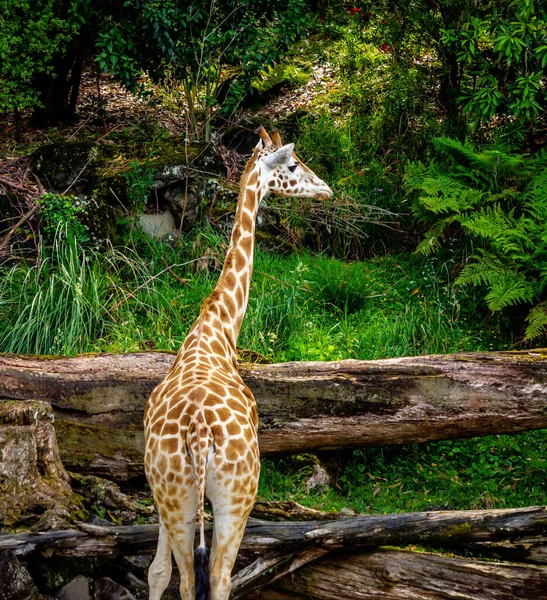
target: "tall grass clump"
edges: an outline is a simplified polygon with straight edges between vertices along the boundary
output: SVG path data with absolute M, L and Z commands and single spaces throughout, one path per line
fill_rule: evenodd
M 93 341 L 101 335 L 105 322 L 108 318 L 107 300 L 111 284 L 110 278 L 97 259 L 97 253 L 89 248 L 84 248 L 79 240 L 66 229 L 58 229 L 51 246 L 40 248 L 39 259 L 33 264 L 18 265 L 5 269 L 0 280 L 0 351 L 14 353 L 43 354 L 71 354 L 88 351 L 92 348 Z

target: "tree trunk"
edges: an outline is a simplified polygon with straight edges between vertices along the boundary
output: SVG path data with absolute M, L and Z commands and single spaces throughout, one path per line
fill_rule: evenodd
M 278 581 L 276 589 L 296 595 L 298 599 L 329 600 L 341 598 L 345 600 L 434 600 L 514 600 L 520 598 L 539 600 L 547 599 L 547 570 L 539 567 L 502 564 L 412 552 L 383 549 L 372 552 L 349 555 L 336 555 L 330 554 Z M 267 589 L 257 595 L 260 600 L 280 599 L 279 591 L 270 596 Z
M 27 526 L 32 525 L 32 517 L 40 529 L 65 526 L 71 521 L 71 513 L 82 508 L 78 499 L 72 492 L 68 476 L 61 462 L 53 427 L 51 406 L 45 402 L 36 401 L 30 402 L 4 401 L 0 415 L 0 527 L 13 527 L 24 516 Z
M 34 79 L 33 86 L 39 95 L 41 107 L 35 110 L 31 118 L 31 123 L 35 126 L 42 127 L 56 124 L 60 122 L 69 122 L 75 119 L 75 110 L 79 90 L 82 65 L 82 56 L 74 49 L 67 49 L 63 55 L 58 57 L 52 61 L 53 73 L 41 73 Z
M 240 550 L 261 555 L 267 552 L 282 552 L 288 555 L 293 555 L 309 548 L 346 551 L 375 548 L 382 545 L 433 544 L 443 545 L 467 542 L 483 542 L 541 535 L 547 521 L 547 507 L 531 507 L 527 508 L 499 510 L 428 512 L 359 516 L 329 521 L 271 522 L 249 519 Z M 116 556 L 154 553 L 157 545 L 158 525 L 127 526 L 114 526 L 106 527 L 87 524 L 81 524 L 78 529 L 62 530 L 40 533 L 0 535 L 0 552 L 9 548 L 20 556 L 54 555 L 71 557 Z M 206 530 L 210 536 L 211 525 L 207 523 Z
M 542 350 L 516 352 L 475 353 L 401 358 L 387 360 L 292 363 L 268 365 L 240 365 L 240 371 L 258 401 L 260 420 L 259 436 L 262 455 L 397 444 L 515 432 L 547 427 L 547 353 Z M 170 353 L 139 353 L 123 355 L 104 354 L 65 358 L 43 358 L 0 355 L 0 397 L 30 400 L 37 398 L 50 401 L 54 408 L 56 430 L 64 463 L 73 470 L 119 479 L 142 474 L 143 442 L 142 417 L 147 398 L 154 387 L 166 374 L 175 357 Z

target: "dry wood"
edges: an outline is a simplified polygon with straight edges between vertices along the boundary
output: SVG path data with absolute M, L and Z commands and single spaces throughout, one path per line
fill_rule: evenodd
M 325 512 L 304 506 L 292 500 L 286 501 L 277 501 L 273 502 L 261 501 L 257 501 L 254 505 L 251 514 L 252 517 L 259 519 L 281 521 L 310 521 L 331 520 L 335 518 L 341 518 L 349 516 L 347 512 Z
M 260 553 L 280 551 L 291 554 L 310 548 L 321 548 L 329 550 L 341 550 L 377 547 L 383 545 L 404 545 L 414 543 L 449 544 L 465 542 L 480 542 L 510 539 L 544 534 L 547 524 L 547 507 L 530 507 L 529 508 L 500 510 L 429 512 L 358 516 L 329 521 L 268 522 L 250 519 L 241 546 L 242 551 Z M 78 529 L 64 530 L 37 533 L 0 535 L 0 552 L 11 548 L 17 555 L 28 556 L 41 554 L 78 557 L 85 556 L 115 556 L 154 553 L 156 548 L 158 525 L 104 527 L 82 523 Z
M 547 427 L 547 351 L 536 350 L 517 352 L 473 353 L 380 360 L 277 364 L 273 365 L 240 365 L 240 371 L 257 398 L 260 417 L 260 442 L 262 455 L 282 453 L 396 444 L 520 431 Z M 0 355 L 0 397 L 28 400 L 38 398 L 52 402 L 56 417 L 55 425 L 64 462 L 71 469 L 119 479 L 142 474 L 143 439 L 142 416 L 146 400 L 152 389 L 165 376 L 175 357 L 168 353 L 140 353 L 122 355 L 102 354 L 68 358 L 44 358 Z
M 328 553 L 328 549 L 312 547 L 288 555 L 281 552 L 270 554 L 260 557 L 254 562 L 247 567 L 243 569 L 232 578 L 232 592 L 230 596 L 230 600 L 235 600 L 246 597 L 249 593 L 254 592 L 268 584 L 272 583 L 314 561 Z
M 342 598 L 346 600 L 445 600 L 514 600 L 518 598 L 540 600 L 547 599 L 547 570 L 539 567 L 496 563 L 403 551 L 382 549 L 369 553 L 362 553 L 350 555 L 336 555 L 330 554 L 278 581 L 276 587 L 283 592 L 290 592 L 300 599 L 327 600 Z M 258 595 L 259 600 L 269 600 L 294 597 L 279 595 L 279 591 L 272 594 L 265 590 Z
M 0 253 L 8 245 L 11 238 L 15 231 L 21 226 L 29 219 L 35 214 L 39 207 L 40 206 L 36 205 L 19 219 L 14 226 L 11 227 L 0 243 Z
M 547 565 L 547 537 L 541 536 L 526 538 L 512 541 L 508 540 L 497 542 L 482 542 L 465 546 L 466 552 L 484 557 L 515 562 L 529 563 L 541 565 Z

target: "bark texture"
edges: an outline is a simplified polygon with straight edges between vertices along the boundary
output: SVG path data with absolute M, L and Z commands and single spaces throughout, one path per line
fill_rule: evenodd
M 260 443 L 262 455 L 396 444 L 514 432 L 547 427 L 547 350 L 515 352 L 475 353 L 401 358 L 375 361 L 355 361 L 296 363 L 268 365 L 240 365 L 240 371 L 257 398 L 260 418 Z M 146 401 L 154 386 L 164 377 L 175 356 L 168 353 L 140 353 L 122 355 L 104 354 L 65 358 L 43 358 L 0 355 L 0 397 L 27 400 L 38 398 L 52 402 L 56 418 L 55 424 L 64 463 L 71 469 L 121 479 L 142 474 L 143 433 L 142 417 Z
M 70 514 L 81 508 L 78 498 L 72 492 L 68 476 L 61 461 L 53 427 L 53 413 L 49 403 L 40 401 L 25 402 L 17 401 L 4 401 L 0 405 L 0 527 L 11 527 L 18 523 L 24 514 L 27 524 L 32 524 L 32 516 L 40 529 L 44 529 L 66 525 L 70 520 Z
M 351 551 L 361 548 L 374 548 L 384 545 L 403 545 L 415 543 L 443 545 L 466 542 L 484 542 L 539 535 L 543 534 L 547 526 L 547 506 L 517 509 L 405 513 L 388 515 L 372 515 L 351 517 L 328 521 L 269 522 L 249 519 L 240 550 L 262 554 L 266 552 L 281 552 L 292 555 L 308 548 Z M 115 556 L 155 553 L 159 526 L 155 525 L 105 527 L 81 523 L 80 528 L 39 533 L 0 535 L 0 552 L 9 549 L 19 556 L 53 555 L 74 557 Z M 207 536 L 211 534 L 211 525 L 206 525 Z
M 539 567 L 503 564 L 403 551 L 381 549 L 370 553 L 362 553 L 351 555 L 336 555 L 330 554 L 278 581 L 275 587 L 279 590 L 270 596 L 267 589 L 260 593 L 259 600 L 270 600 L 283 598 L 278 592 L 289 592 L 299 599 L 328 600 L 339 598 L 346 600 L 465 600 L 514 600 L 520 598 L 539 600 L 547 599 L 547 570 Z
M 524 538 L 516 540 L 506 540 L 499 542 L 481 542 L 474 544 L 465 546 L 465 550 L 472 555 L 474 554 L 499 560 L 504 560 L 514 562 L 529 563 L 541 565 L 547 565 L 547 537 L 543 536 L 528 538 Z

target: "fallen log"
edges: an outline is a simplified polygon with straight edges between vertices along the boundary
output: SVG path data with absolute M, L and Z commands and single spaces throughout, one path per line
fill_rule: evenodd
M 404 545 L 414 543 L 451 544 L 465 542 L 479 542 L 501 540 L 545 534 L 547 530 L 547 507 L 528 507 L 530 508 L 472 511 L 438 511 L 349 517 L 330 521 L 299 521 L 271 522 L 249 519 L 240 550 L 261 553 L 275 551 L 296 552 L 309 547 L 337 550 L 365 548 L 373 548 L 383 545 Z M 117 556 L 154 553 L 157 545 L 158 525 L 104 527 L 82 523 L 78 529 L 50 531 L 34 533 L 0 535 L 0 552 L 9 549 L 19 556 L 63 556 L 68 557 Z M 206 529 L 209 535 L 211 527 L 208 523 Z
M 529 563 L 541 565 L 547 565 L 547 537 L 538 536 L 531 538 L 524 538 L 516 540 L 507 540 L 496 542 L 481 542 L 464 546 L 465 550 L 470 556 L 474 555 L 513 562 Z
M 539 600 L 547 600 L 547 570 L 540 567 L 496 563 L 389 549 L 381 549 L 370 553 L 361 553 L 349 555 L 327 555 L 279 580 L 273 593 L 268 588 L 253 597 L 259 600 L 279 600 L 293 598 L 304 600 L 331 600 L 338 597 L 347 600 L 423 600 L 490 600 L 513 600 L 518 597 Z
M 260 417 L 260 443 L 262 455 L 396 444 L 514 432 L 547 427 L 547 350 L 516 352 L 475 353 L 401 358 L 389 360 L 292 363 L 269 365 L 240 365 L 240 371 L 257 398 Z M 175 355 L 167 353 L 138 353 L 122 355 L 104 354 L 65 358 L 46 358 L 0 355 L 0 397 L 27 400 L 37 398 L 51 402 L 55 413 L 55 425 L 63 460 L 69 469 L 120 479 L 142 474 L 143 439 L 142 416 L 148 395 L 169 369 Z
M 246 597 L 250 594 L 279 579 L 316 560 L 330 551 L 324 548 L 311 547 L 288 555 L 282 552 L 268 553 L 238 572 L 232 579 L 232 592 L 230 596 L 230 600 L 238 600 Z

